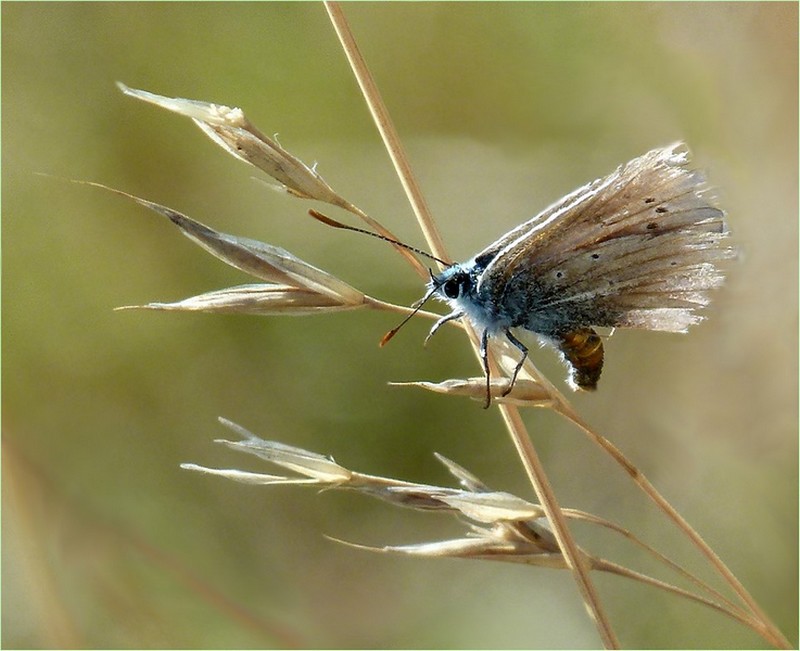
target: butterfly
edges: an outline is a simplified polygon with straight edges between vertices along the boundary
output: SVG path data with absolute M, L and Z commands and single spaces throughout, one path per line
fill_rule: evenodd
M 706 178 L 701 171 L 689 169 L 689 154 L 683 142 L 651 151 L 617 168 L 613 173 L 584 185 L 501 237 L 467 261 L 448 265 L 441 273 L 431 275 L 426 294 L 415 305 L 415 312 L 432 296 L 449 304 L 452 311 L 434 323 L 426 341 L 446 322 L 466 318 L 480 335 L 480 353 L 486 381 L 486 408 L 491 402 L 488 344 L 491 337 L 504 336 L 521 354 L 503 396 L 509 394 L 530 351 L 512 331 L 527 329 L 559 352 L 569 369 L 568 382 L 573 389 L 596 390 L 604 362 L 604 346 L 596 327 L 631 328 L 681 333 L 703 318 L 695 312 L 709 303 L 708 291 L 722 284 L 724 277 L 717 263 L 736 254 L 724 241 L 729 237 L 724 212 L 707 197 Z M 405 321 L 384 336 L 383 344 L 402 326 Z
M 431 278 L 427 294 L 447 302 L 453 310 L 432 327 L 429 338 L 446 322 L 466 317 L 480 334 L 480 351 L 487 382 L 487 407 L 489 398 L 488 338 L 502 335 L 522 353 L 504 395 L 510 392 L 529 350 L 512 332 L 516 328 L 533 332 L 560 352 L 570 371 L 569 383 L 574 389 L 595 390 L 605 361 L 603 343 L 594 327 L 633 328 L 681 333 L 703 318 L 695 312 L 709 302 L 708 291 L 722 283 L 723 275 L 715 263 L 734 254 L 733 249 L 723 244 L 728 235 L 724 212 L 705 198 L 705 178 L 701 171 L 687 169 L 689 158 L 683 142 L 649 152 L 619 167 L 611 174 L 575 190 L 534 217 L 504 235 L 466 262 L 453 264 Z

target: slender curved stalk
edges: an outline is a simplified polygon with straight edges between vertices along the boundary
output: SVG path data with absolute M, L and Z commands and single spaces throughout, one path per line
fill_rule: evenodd
M 531 364 L 526 364 L 526 371 L 547 390 L 553 401 L 551 408 L 581 430 L 588 438 L 605 452 L 625 471 L 640 490 L 652 500 L 655 504 L 676 526 L 705 557 L 754 616 L 750 621 L 754 631 L 778 648 L 790 649 L 794 647 L 763 611 L 755 600 L 732 572 L 700 535 L 660 493 L 639 469 L 613 443 L 593 429 L 575 410 L 567 398 L 544 376 Z
M 415 310 L 407 306 L 399 305 L 381 300 L 365 294 L 364 299 L 364 304 L 371 309 L 394 312 L 407 316 L 412 312 L 417 316 L 421 316 L 436 321 L 440 319 L 442 315 L 422 310 Z M 452 324 L 457 327 L 464 327 L 457 322 Z
M 586 521 L 608 529 L 622 536 L 641 548 L 649 554 L 703 591 L 711 595 L 718 605 L 732 612 L 741 613 L 742 608 L 671 559 L 650 545 L 637 538 L 632 532 L 613 522 L 582 511 L 566 508 L 564 512 L 567 517 Z M 748 626 L 750 621 L 753 617 L 749 617 Z
M 534 368 L 532 375 L 553 397 L 555 411 L 574 424 L 616 461 L 630 476 L 635 483 L 702 553 L 752 613 L 753 618 L 740 618 L 776 647 L 792 648 L 785 636 L 773 624 L 732 572 L 702 538 L 622 452 L 607 439 L 595 431 L 577 414 L 563 394 Z M 378 128 L 431 250 L 439 258 L 449 260 L 443 242 L 411 169 L 401 143 L 375 84 L 363 60 L 341 9 L 337 2 L 325 2 L 326 8 Z M 563 515 L 516 406 L 499 404 L 499 409 L 528 475 L 551 523 L 563 555 L 574 576 L 583 597 L 596 622 L 604 644 L 608 647 L 617 647 L 618 643 L 601 607 L 600 602 L 577 547 L 568 529 Z M 477 356 L 478 352 L 478 336 L 468 325 L 466 329 Z
M 788 640 L 763 611 L 755 600 L 732 572 L 700 535 L 658 491 L 633 463 L 615 446 L 607 439 L 592 429 L 574 410 L 563 395 L 557 392 L 554 409 L 578 427 L 595 443 L 607 453 L 626 471 L 634 482 L 687 537 L 706 558 L 729 585 L 754 616 L 753 627 L 763 637 L 776 647 L 787 649 L 793 648 Z
M 379 92 L 358 48 L 351 30 L 338 2 L 325 2 L 325 7 L 377 127 L 425 237 L 434 255 L 442 260 L 450 260 L 445 251 L 444 243 L 413 173 L 403 147 Z
M 612 629 L 576 544 L 570 532 L 537 454 L 531 442 L 517 408 L 501 404 L 500 410 L 530 480 L 550 522 L 564 557 L 572 573 L 606 648 L 619 648 L 619 643 Z M 361 55 L 343 12 L 337 2 L 325 2 L 325 6 L 367 103 L 426 239 L 434 255 L 444 260 L 449 260 L 443 242 L 414 176 L 398 136 L 378 90 Z M 468 326 L 471 341 L 477 353 L 477 336 Z
M 758 622 L 746 613 L 737 609 L 731 609 L 719 603 L 668 583 L 603 559 L 595 559 L 595 569 L 619 575 L 667 591 L 711 608 L 737 621 L 750 628 L 758 628 Z

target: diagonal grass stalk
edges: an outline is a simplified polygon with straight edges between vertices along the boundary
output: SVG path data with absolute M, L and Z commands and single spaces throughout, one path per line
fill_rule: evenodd
M 326 1 L 325 6 L 367 103 L 426 239 L 435 256 L 449 260 L 443 242 L 416 180 L 405 152 L 375 83 L 358 48 L 348 23 L 338 3 Z M 581 559 L 574 539 L 570 533 L 551 486 L 516 408 L 501 404 L 501 413 L 528 475 L 551 523 L 565 559 L 573 574 L 582 596 L 595 622 L 604 645 L 608 648 L 618 648 L 619 644 L 602 607 L 598 594 Z M 467 327 L 474 350 L 479 355 L 478 336 L 471 327 Z
M 616 461 L 631 477 L 635 483 L 685 535 L 729 585 L 752 614 L 754 630 L 776 647 L 792 648 L 787 639 L 769 619 L 737 578 L 702 538 L 641 473 L 611 442 L 597 432 L 580 417 L 563 394 L 527 362 L 526 368 L 547 390 L 553 401 L 552 408 L 580 429 Z M 441 237 L 415 178 L 401 142 L 375 83 L 360 52 L 346 18 L 338 2 L 327 1 L 325 6 L 332 23 L 421 228 L 431 250 L 439 258 L 449 260 Z M 603 610 L 601 602 L 567 526 L 565 519 L 517 408 L 513 405 L 498 404 L 501 415 L 531 482 L 552 526 L 564 558 L 574 577 L 586 606 L 595 622 L 604 645 L 608 648 L 617 648 L 619 643 Z M 479 339 L 474 330 L 468 325 L 466 330 L 476 354 L 479 355 Z M 493 363 L 492 373 L 498 373 L 497 365 Z

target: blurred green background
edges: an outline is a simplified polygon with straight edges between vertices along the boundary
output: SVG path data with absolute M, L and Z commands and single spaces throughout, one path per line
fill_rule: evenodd
M 222 415 L 265 437 L 329 454 L 351 469 L 421 482 L 451 484 L 432 452 L 452 457 L 495 488 L 532 496 L 497 414 L 470 401 L 386 386 L 389 381 L 474 376 L 480 370 L 457 330 L 442 332 L 423 350 L 428 322 L 413 322 L 384 350 L 376 343 L 396 317 L 360 311 L 299 319 L 112 311 L 117 306 L 180 298 L 250 280 L 192 245 L 162 219 L 114 195 L 36 174 L 99 181 L 172 207 L 221 230 L 280 245 L 376 297 L 408 305 L 422 294 L 420 281 L 388 247 L 357 235 L 331 231 L 305 217 L 310 204 L 273 192 L 252 178 L 259 173 L 214 147 L 188 120 L 122 96 L 114 81 L 160 93 L 241 106 L 259 127 L 320 172 L 333 187 L 411 243 L 424 245 L 321 4 L 299 3 L 2 3 L 3 455 L 2 646 L 7 647 L 583 648 L 600 644 L 568 573 L 494 563 L 410 559 L 347 549 L 322 534 L 378 546 L 459 536 L 464 529 L 447 517 L 401 511 L 357 495 L 290 488 L 254 488 L 179 470 L 179 462 L 270 471 L 211 442 L 229 434 L 215 420 Z M 711 544 L 795 645 L 797 641 L 798 20 L 796 3 L 357 4 L 344 5 L 454 258 L 464 258 L 573 188 L 656 146 L 684 138 L 715 186 L 741 252 L 702 323 L 687 336 L 619 331 L 609 343 L 600 392 L 573 399 L 585 418 L 626 452 Z M 562 503 L 614 518 L 708 578 L 704 564 L 610 461 L 552 414 L 537 409 L 524 415 Z M 618 578 L 595 577 L 621 642 L 628 647 L 760 647 L 764 641 L 716 613 Z M 640 553 L 611 536 L 576 526 L 581 545 L 636 568 L 657 571 Z M 537 365 L 562 388 L 565 372 L 550 349 L 533 349 Z

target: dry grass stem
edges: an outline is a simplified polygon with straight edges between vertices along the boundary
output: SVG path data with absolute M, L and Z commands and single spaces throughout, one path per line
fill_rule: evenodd
M 359 492 L 399 506 L 426 511 L 444 511 L 456 515 L 469 522 L 467 537 L 433 542 L 395 546 L 369 547 L 348 542 L 344 543 L 357 548 L 419 556 L 503 561 L 563 570 L 568 568 L 542 507 L 505 492 L 493 491 L 479 479 L 454 462 L 440 455 L 435 455 L 461 484 L 462 489 L 415 483 L 361 473 L 342 466 L 330 457 L 273 441 L 266 441 L 231 421 L 220 419 L 223 424 L 241 437 L 239 441 L 217 440 L 229 448 L 251 454 L 296 474 L 282 475 L 248 472 L 235 469 L 214 469 L 187 463 L 182 468 L 218 476 L 249 485 L 310 485 L 322 489 L 338 489 Z M 749 626 L 754 626 L 753 618 L 674 562 L 617 524 L 579 510 L 563 509 L 564 516 L 609 529 L 635 544 L 710 596 L 704 596 L 590 554 L 579 548 L 582 560 L 589 569 L 611 573 L 644 583 L 710 607 Z
M 443 242 L 413 174 L 403 147 L 370 73 L 359 51 L 347 21 L 337 2 L 326 2 L 325 6 L 380 133 L 430 248 L 438 258 L 449 260 Z M 555 534 L 568 565 L 573 572 L 578 587 L 606 648 L 619 648 L 619 643 L 604 612 L 598 595 L 567 526 L 541 464 L 515 408 L 508 405 L 500 405 L 500 409 L 527 473 L 554 529 Z M 479 346 L 476 334 L 471 332 L 471 339 L 477 355 Z
M 268 281 L 268 284 L 247 284 L 209 292 L 175 302 L 152 302 L 144 305 L 120 307 L 116 309 L 146 309 L 170 311 L 190 311 L 222 314 L 283 315 L 298 316 L 364 308 L 410 314 L 413 310 L 409 307 L 396 305 L 368 296 L 340 279 L 300 259 L 284 249 L 260 241 L 222 233 L 171 208 L 135 196 L 123 191 L 90 181 L 73 182 L 99 188 L 129 199 L 167 218 L 178 227 L 185 236 L 222 261 L 257 278 Z M 439 318 L 438 314 L 419 310 L 415 314 L 434 320 Z
M 313 168 L 309 167 L 280 146 L 276 141 L 265 136 L 248 120 L 241 109 L 202 101 L 161 96 L 147 91 L 130 88 L 118 81 L 118 86 L 124 94 L 191 118 L 199 128 L 215 142 L 233 156 L 260 169 L 279 182 L 286 191 L 300 198 L 312 199 L 345 207 L 350 205 L 332 189 Z
M 427 242 L 433 254 L 443 260 L 449 260 L 443 241 L 411 168 L 403 146 L 375 83 L 365 64 L 342 10 L 337 2 L 325 2 L 325 7 L 358 83 L 374 121 L 378 129 Z
M 328 457 L 275 442 L 264 441 L 229 420 L 222 423 L 240 435 L 241 441 L 220 441 L 229 448 L 253 454 L 296 474 L 292 476 L 207 468 L 189 463 L 181 467 L 255 485 L 297 484 L 358 491 L 404 507 L 451 512 L 470 522 L 467 537 L 430 543 L 380 547 L 378 551 L 427 556 L 497 560 L 569 570 L 606 649 L 620 646 L 590 575 L 594 569 L 648 584 L 712 608 L 746 625 L 777 647 L 792 647 L 718 556 L 624 454 L 583 420 L 563 394 L 526 359 L 513 386 L 509 384 L 520 353 L 506 341 L 494 338 L 489 341 L 487 368 L 492 379 L 488 389 L 484 377 L 430 382 L 397 383 L 441 393 L 485 400 L 487 389 L 498 409 L 540 504 L 535 504 L 509 494 L 490 490 L 478 478 L 445 457 L 439 457 L 460 483 L 461 489 L 418 484 L 363 474 L 345 468 Z M 743 606 L 735 603 L 620 526 L 591 514 L 561 508 L 517 407 L 546 407 L 570 421 L 615 461 L 703 555 L 733 590 Z M 255 240 L 222 233 L 168 207 L 96 183 L 81 182 L 119 194 L 169 219 L 184 235 L 218 259 L 264 282 L 212 291 L 175 302 L 155 302 L 140 306 L 145 309 L 280 315 L 302 315 L 367 308 L 439 319 L 440 315 L 393 304 L 372 297 L 281 248 Z M 125 94 L 191 118 L 205 134 L 234 157 L 262 170 L 294 197 L 319 201 L 344 209 L 365 222 L 376 234 L 395 241 L 393 233 L 333 190 L 317 172 L 257 129 L 238 108 L 193 100 L 166 97 L 118 84 Z M 326 2 L 325 7 L 432 253 L 441 261 L 449 260 L 443 242 L 417 182 L 395 128 L 338 3 Z M 634 543 L 700 591 L 693 592 L 590 554 L 577 545 L 566 520 L 582 520 L 610 530 Z M 480 337 L 466 319 L 447 322 L 464 330 L 480 360 Z M 395 242 L 394 246 L 424 280 L 430 275 L 412 252 Z M 322 222 L 347 228 L 337 221 L 316 213 Z
M 441 258 L 447 259 L 443 244 L 414 177 L 401 144 L 375 84 L 359 51 L 341 7 L 335 2 L 326 2 L 325 6 L 384 142 L 431 249 Z M 508 404 L 500 404 L 499 408 L 516 448 L 551 523 L 565 559 L 572 570 L 585 602 L 597 624 L 599 633 L 606 647 L 617 647 L 618 643 L 605 615 L 577 548 L 567 528 L 554 494 L 516 407 Z M 705 542 L 621 453 L 580 419 L 564 396 L 526 361 L 526 371 L 535 381 L 539 381 L 555 404 L 556 411 L 576 424 L 618 462 L 635 480 L 637 484 L 677 525 L 708 559 L 752 612 L 755 621 L 750 620 L 754 629 L 776 646 L 790 648 L 788 641 L 770 621 L 737 579 Z M 477 334 L 467 327 L 474 350 L 479 357 Z M 490 360 L 490 366 L 493 373 L 497 372 L 496 364 Z
M 618 448 L 588 425 L 575 411 L 562 394 L 555 410 L 580 428 L 588 437 L 615 460 L 629 475 L 635 483 L 678 528 L 703 555 L 748 608 L 752 616 L 749 620 L 752 628 L 768 642 L 779 648 L 789 649 L 793 648 L 790 642 L 774 624 L 734 574 L 699 534 L 657 490 L 645 476 Z
M 490 385 L 490 392 L 493 402 L 518 406 L 552 407 L 552 400 L 549 394 L 537 382 L 527 379 L 518 379 L 510 391 L 506 394 L 511 380 L 507 378 L 492 378 Z M 486 382 L 483 376 L 463 379 L 451 379 L 438 382 L 419 381 L 413 382 L 392 382 L 391 386 L 412 386 L 425 389 L 436 393 L 459 396 L 466 396 L 482 403 L 486 397 Z
M 357 216 L 377 232 L 387 238 L 397 240 L 394 235 L 356 206 L 335 192 L 316 171 L 315 167 L 309 167 L 255 127 L 246 117 L 241 109 L 202 101 L 161 96 L 147 91 L 130 88 L 121 82 L 116 83 L 124 94 L 191 118 L 199 128 L 217 144 L 233 156 L 261 170 L 277 181 L 280 187 L 295 197 L 315 200 L 339 207 Z M 423 278 L 427 277 L 425 269 L 411 253 L 402 247 L 394 247 Z

